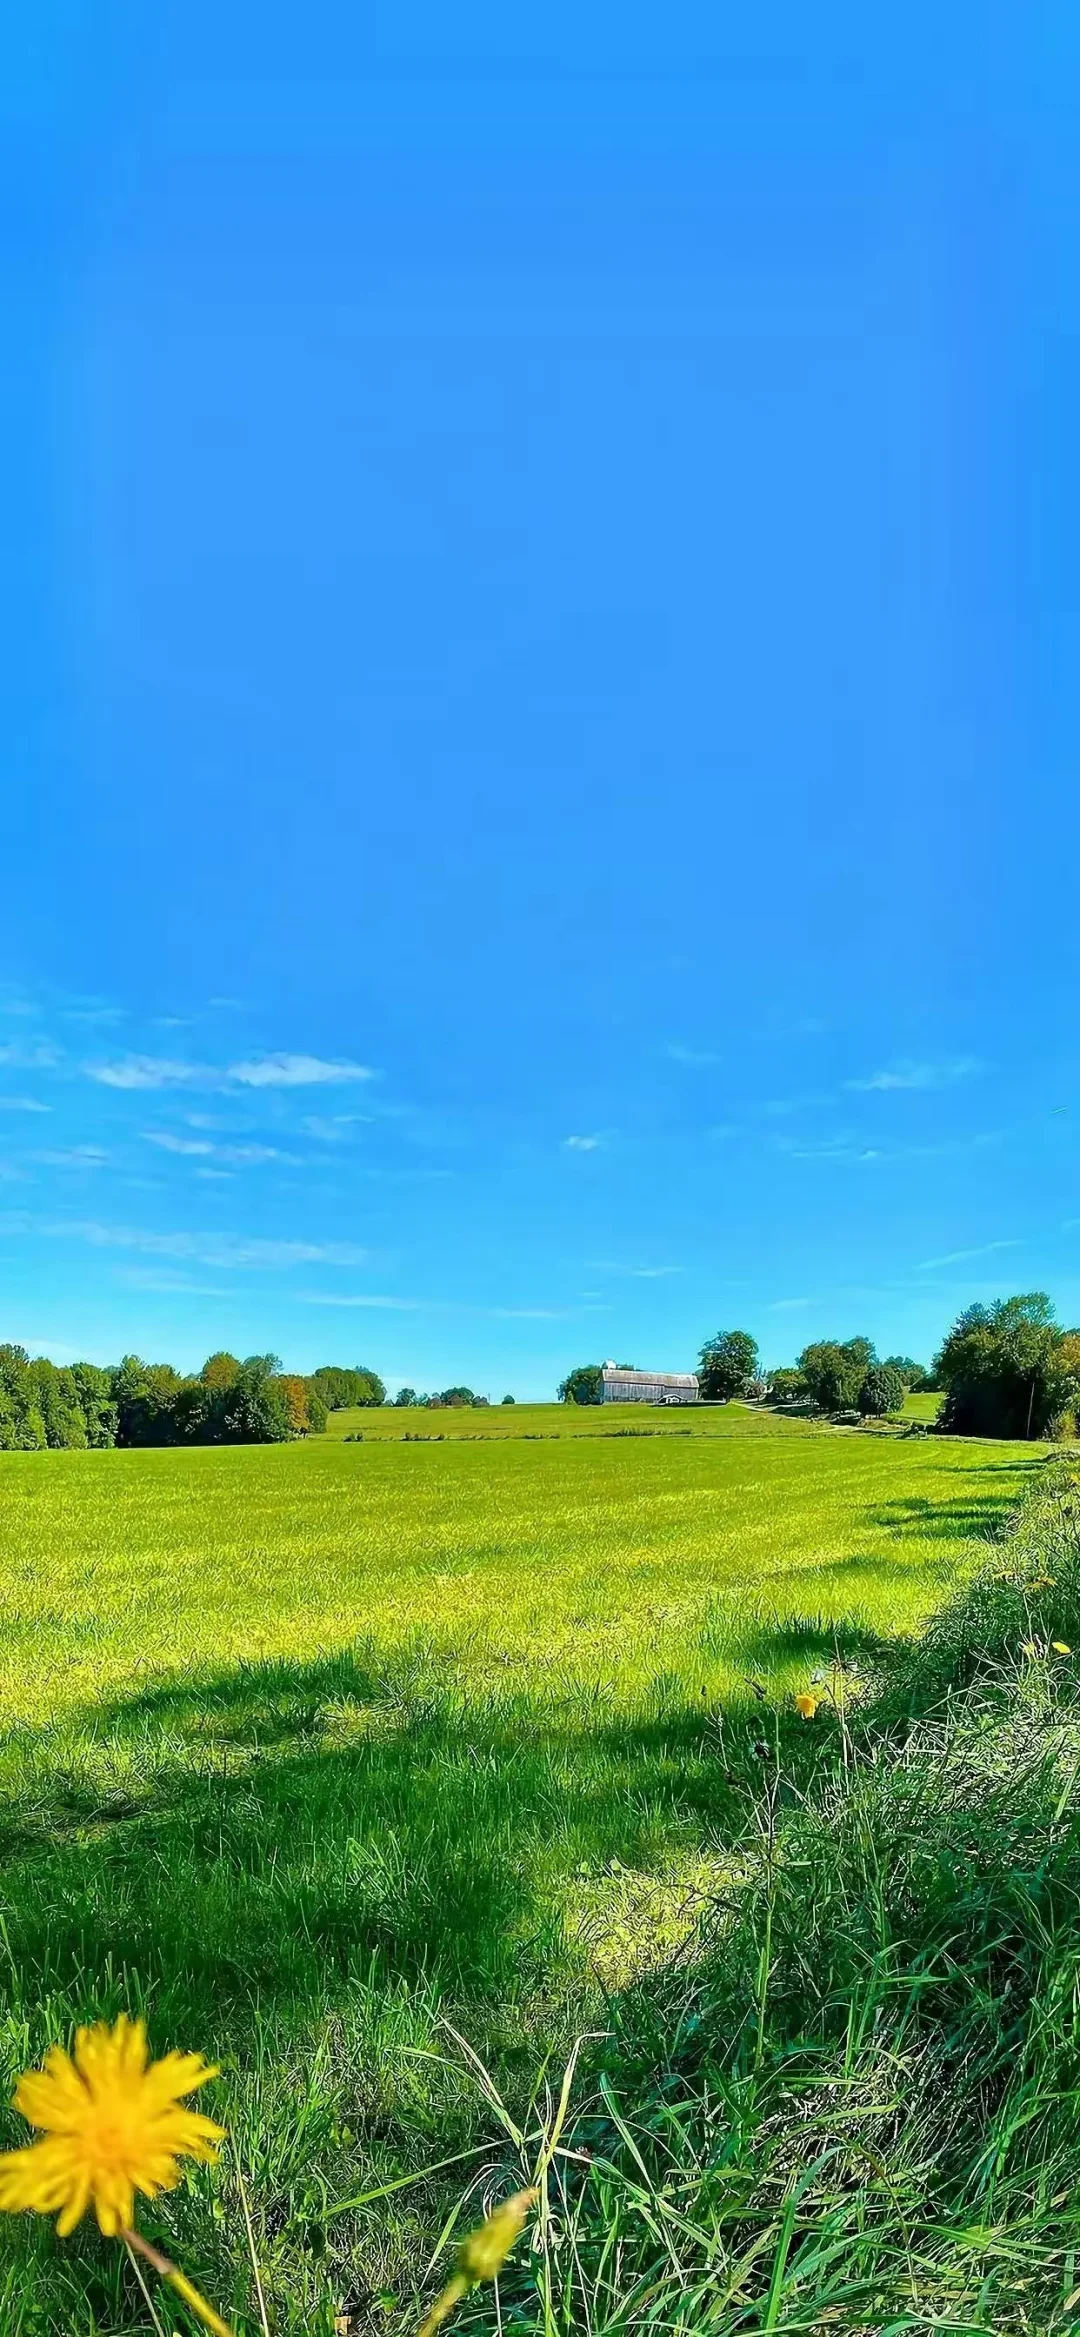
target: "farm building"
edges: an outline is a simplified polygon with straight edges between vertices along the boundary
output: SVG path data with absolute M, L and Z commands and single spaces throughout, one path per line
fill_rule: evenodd
M 640 1402 L 656 1404 L 686 1404 L 700 1401 L 697 1375 L 642 1371 L 621 1367 L 609 1361 L 602 1369 L 602 1402 Z

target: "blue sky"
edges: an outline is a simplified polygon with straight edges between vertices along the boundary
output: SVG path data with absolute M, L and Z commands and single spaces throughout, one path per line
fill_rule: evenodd
M 0 1331 L 63 1358 L 136 1350 L 194 1365 L 214 1346 L 376 1364 L 389 1380 L 545 1395 L 570 1363 L 606 1355 L 680 1368 L 714 1328 L 747 1325 L 772 1361 L 829 1332 L 925 1354 L 967 1298 L 1043 1285 L 1080 1320 L 1080 1196 L 1077 1191 L 1077 246 L 1076 64 L 1064 10 L 915 7 L 874 23 L 862 7 L 712 9 L 116 7 L 41 0 L 1 34 L 4 791 L 0 887 Z

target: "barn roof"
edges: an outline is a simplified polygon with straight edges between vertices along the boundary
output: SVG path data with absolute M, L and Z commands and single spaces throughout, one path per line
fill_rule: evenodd
M 622 1381 L 647 1382 L 669 1386 L 692 1387 L 697 1386 L 697 1375 L 692 1373 L 680 1373 L 622 1368 L 613 1363 L 605 1363 L 602 1376 L 606 1379 L 616 1378 Z

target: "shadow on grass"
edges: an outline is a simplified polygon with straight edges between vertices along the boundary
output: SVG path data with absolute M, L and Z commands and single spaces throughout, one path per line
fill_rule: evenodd
M 457 1702 L 412 1660 L 372 1662 L 361 1651 L 310 1664 L 269 1663 L 156 1688 L 93 1715 L 92 1728 L 61 1745 L 27 1739 L 9 1756 L 0 1816 L 0 1883 L 15 1992 L 29 2012 L 51 1996 L 77 2005 L 79 2017 L 149 2001 L 156 2031 L 234 2045 L 253 2008 L 304 2017 L 362 1987 L 425 1984 L 454 2001 L 501 2008 L 580 1970 L 581 1955 L 562 1919 L 567 1878 L 617 1867 L 649 1870 L 704 1838 L 730 1840 L 744 1823 L 740 1799 L 716 1759 L 706 1710 L 679 1711 L 649 1742 L 594 1703 L 555 1717 L 508 1698 Z
M 760 1669 L 799 1662 L 818 1665 L 835 1658 L 844 1664 L 861 1658 L 877 1666 L 888 1664 L 895 1657 L 897 1642 L 856 1621 L 794 1617 L 756 1626 L 741 1633 L 740 1652 L 747 1663 Z
M 959 1497 L 914 1495 L 898 1497 L 870 1509 L 867 1514 L 874 1524 L 897 1533 L 948 1540 L 1000 1540 L 1021 1497 L 1031 1483 L 1031 1473 L 1044 1467 L 1041 1455 L 1015 1462 L 965 1467 L 958 1474 L 977 1473 L 982 1481 L 989 1469 L 1007 1480 L 977 1497 L 963 1488 Z
M 429 1659 L 376 1657 L 363 1648 L 310 1663 L 271 1662 L 177 1681 L 94 1711 L 82 1734 L 24 1739 L 8 1751 L 0 1805 L 0 1884 L 10 1968 L 8 2007 L 35 2024 L 42 2003 L 60 2000 L 81 2019 L 147 2004 L 156 2032 L 236 2049 L 256 2012 L 301 2025 L 362 1990 L 425 1989 L 501 2026 L 510 2008 L 582 1980 L 584 1951 L 565 1921 L 566 1891 L 577 1878 L 627 1870 L 659 1873 L 702 1852 L 737 1859 L 760 1791 L 760 1709 L 752 1693 L 725 1713 L 721 1747 L 715 1709 L 674 1680 L 657 1682 L 653 1707 L 624 1717 L 590 1696 L 554 1713 L 507 1694 L 459 1698 L 441 1688 Z M 863 1658 L 881 1670 L 894 1654 L 889 1642 L 857 1623 L 787 1620 L 753 1626 L 741 1645 L 747 1669 Z M 784 1702 L 778 1722 L 789 1766 L 812 1769 L 822 1732 L 808 1732 Z
M 248 2020 L 255 2003 L 305 2015 L 363 1985 L 424 1985 L 455 2001 L 501 2009 L 571 1978 L 583 1952 L 568 1935 L 564 1905 L 573 1878 L 614 1868 L 660 1871 L 686 1853 L 737 1851 L 759 1781 L 750 1744 L 757 1731 L 753 1691 L 725 1712 L 723 1757 L 718 1759 L 715 1715 L 676 1678 L 656 1683 L 653 1706 L 624 1719 L 599 1692 L 541 1706 L 504 1691 L 457 1693 L 430 1649 L 389 1656 L 361 1646 L 312 1662 L 246 1664 L 157 1686 L 88 1713 L 79 1727 L 9 1743 L 0 1773 L 0 1884 L 14 1991 L 29 2011 L 53 1995 L 86 2012 L 150 1998 L 164 2028 L 216 2041 Z M 894 1646 L 866 1623 L 817 1617 L 745 1618 L 718 1654 L 747 1676 L 855 1660 L 885 1679 L 893 1667 Z M 899 1535 L 950 1541 L 997 1533 L 1037 1456 L 1000 1467 L 1001 1490 L 980 1498 L 895 1500 L 873 1514 Z M 892 1562 L 856 1554 L 831 1568 L 848 1583 L 865 1568 L 869 1594 Z M 800 1765 L 814 1758 L 810 1737 L 786 1710 L 780 1724 Z M 910 1579 L 911 1565 L 897 1555 L 896 1578 Z

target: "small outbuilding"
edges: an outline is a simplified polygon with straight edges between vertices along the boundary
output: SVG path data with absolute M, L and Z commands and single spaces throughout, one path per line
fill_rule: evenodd
M 699 1383 L 696 1375 L 632 1370 L 607 1361 L 602 1368 L 602 1401 L 606 1403 L 625 1402 L 676 1405 L 692 1404 L 700 1401 Z

